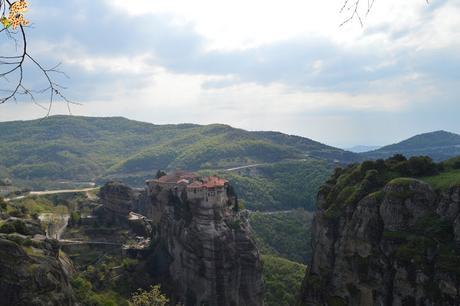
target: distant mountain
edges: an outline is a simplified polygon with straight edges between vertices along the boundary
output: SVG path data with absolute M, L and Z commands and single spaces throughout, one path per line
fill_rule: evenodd
M 252 193 L 249 199 L 264 199 L 265 203 L 260 203 L 257 207 L 276 202 L 278 206 L 283 206 L 284 200 L 279 198 L 280 190 L 289 195 L 300 195 L 299 188 L 312 185 L 311 181 L 315 181 L 313 188 L 313 194 L 320 183 L 318 178 L 326 177 L 336 163 L 348 163 L 361 158 L 356 154 L 322 144 L 311 139 L 274 132 L 251 132 L 220 124 L 202 126 L 193 124 L 165 125 L 157 125 L 129 120 L 125 118 L 98 118 L 67 116 L 54 116 L 41 120 L 6 122 L 0 123 L 0 174 L 36 188 L 55 187 L 56 181 L 103 181 L 116 178 L 142 186 L 145 178 L 151 178 L 159 169 L 170 170 L 178 168 L 195 171 L 223 171 L 230 168 L 259 165 L 265 169 L 251 168 L 231 173 L 235 180 L 246 180 L 246 183 L 234 182 L 240 186 L 246 186 L 248 194 L 254 190 L 247 187 L 252 184 L 260 186 L 259 191 L 266 194 Z M 298 196 L 296 202 L 290 205 L 312 206 L 312 201 Z M 294 169 L 298 169 L 297 173 L 303 177 L 284 179 Z M 264 181 L 270 181 L 278 187 L 268 189 Z M 291 180 L 296 182 L 296 187 L 288 187 Z M 270 179 L 275 177 L 280 178 L 276 183 Z M 307 177 L 306 171 L 315 177 Z
M 371 159 L 386 158 L 398 153 L 407 156 L 407 157 L 421 155 L 426 155 L 431 157 L 435 160 L 440 161 L 445 160 L 460 155 L 460 135 L 444 131 L 437 131 L 435 132 L 420 134 L 398 143 L 386 146 L 379 149 L 361 154 L 364 158 Z
M 371 151 L 376 150 L 382 147 L 380 146 L 372 146 L 362 145 L 358 145 L 350 148 L 347 148 L 344 150 L 356 153 L 362 153 Z

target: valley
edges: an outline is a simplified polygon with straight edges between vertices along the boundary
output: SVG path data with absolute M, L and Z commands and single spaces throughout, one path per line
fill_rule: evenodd
M 5 197 L 0 226 L 0 238 L 6 244 L 13 240 L 28 257 L 58 260 L 50 266 L 43 264 L 43 269 L 58 269 L 67 284 L 66 293 L 54 294 L 60 303 L 71 305 L 74 298 L 90 305 L 127 305 L 132 293 L 153 284 L 162 283 L 161 290 L 173 301 L 193 305 L 199 301 L 212 301 L 210 305 L 224 305 L 232 300 L 250 300 L 247 305 L 287 306 L 303 302 L 298 300 L 301 291 L 304 301 L 309 301 L 311 288 L 301 286 L 318 286 L 310 264 L 319 251 L 314 232 L 318 233 L 319 220 L 314 220 L 317 197 L 319 192 L 319 211 L 328 218 L 339 218 L 343 203 L 354 203 L 386 182 L 401 177 L 415 177 L 427 183 L 437 192 L 441 193 L 460 182 L 458 158 L 449 159 L 439 164 L 433 164 L 429 158 L 394 156 L 395 160 L 361 161 L 374 151 L 356 154 L 333 148 L 304 138 L 272 132 L 248 132 L 221 125 L 199 126 L 194 125 L 160 126 L 135 122 L 120 118 L 75 118 L 57 116 L 39 124 L 34 122 L 10 123 L 10 132 L 26 134 L 35 129 L 36 136 L 3 148 L 6 157 L 2 157 L 0 169 L 6 184 L 3 190 L 11 192 Z M 195 193 L 176 193 L 187 188 L 182 181 L 203 186 L 228 183 L 226 198 L 194 211 L 205 199 L 194 200 Z M 409 140 L 410 145 L 398 145 L 403 152 L 437 152 L 435 158 L 447 159 L 457 139 L 451 135 L 435 132 L 436 138 L 445 135 L 454 143 L 430 147 L 416 139 L 425 139 L 428 135 Z M 327 210 L 322 207 L 321 196 L 333 180 L 337 180 L 337 190 L 331 193 Z M 362 169 L 377 170 L 380 176 L 353 183 Z M 247 273 L 251 281 L 237 284 L 232 273 Z M 356 297 L 336 295 L 334 301 L 348 301 Z M 251 295 L 241 293 L 241 286 L 250 286 Z M 59 130 L 63 120 L 68 120 L 69 129 Z M 444 157 L 438 154 L 441 148 L 447 148 Z M 367 191 L 367 180 L 376 186 Z M 52 243 L 58 243 L 58 256 Z M 203 288 L 214 288 L 203 295 Z M 220 177 L 207 182 L 205 178 Z M 0 138 L 9 139 L 2 132 Z M 247 266 L 241 264 L 250 259 Z

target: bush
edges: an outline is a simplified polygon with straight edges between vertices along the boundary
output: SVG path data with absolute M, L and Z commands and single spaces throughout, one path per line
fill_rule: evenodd
M 453 166 L 452 164 L 453 169 L 460 169 L 460 160 L 456 160 L 453 164 Z
M 6 210 L 7 208 L 7 204 L 1 196 L 0 198 L 0 210 Z
M 10 212 L 9 215 L 16 218 L 24 218 L 26 217 L 21 211 L 16 209 L 16 210 Z
M 128 271 L 132 272 L 134 271 L 137 264 L 138 264 L 138 260 L 128 258 L 124 258 L 126 259 L 123 259 L 122 264 L 123 268 Z
M 408 160 L 407 165 L 408 170 L 409 172 L 408 174 L 412 176 L 427 176 L 434 175 L 438 173 L 438 168 L 437 166 L 430 157 L 424 156 L 420 156 L 422 157 L 412 157 Z
M 164 306 L 169 303 L 169 299 L 162 293 L 160 289 L 161 289 L 159 285 L 154 285 L 156 286 L 151 286 L 150 291 L 146 291 L 141 289 L 139 289 L 132 297 L 129 303 L 135 306 Z
M 70 216 L 69 225 L 72 226 L 76 226 L 80 225 L 81 217 L 80 213 L 76 211 L 73 211 Z
M 395 155 L 388 159 L 388 160 L 391 164 L 391 162 L 397 162 L 395 163 L 407 161 L 407 159 L 404 155 L 400 154 L 395 154 Z
M 11 223 L 7 223 L 3 224 L 0 228 L 0 233 L 3 233 L 8 234 L 13 233 L 15 232 L 15 228 L 13 224 Z
M 3 233 L 9 234 L 14 233 L 18 233 L 23 235 L 27 235 L 28 233 L 27 227 L 26 226 L 24 222 L 20 220 L 15 220 L 12 222 L 8 222 L 4 224 L 0 227 L 0 232 Z

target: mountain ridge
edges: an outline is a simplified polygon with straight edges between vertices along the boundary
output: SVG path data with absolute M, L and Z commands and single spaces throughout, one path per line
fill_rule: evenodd
M 440 161 L 445 160 L 460 155 L 460 135 L 458 134 L 442 130 L 418 134 L 394 144 L 387 145 L 373 151 L 361 153 L 360 155 L 369 159 L 388 158 L 395 154 L 402 154 L 408 157 L 419 155 L 425 155 L 429 156 L 435 160 Z
M 272 207 L 284 209 L 285 204 L 291 207 L 313 207 L 313 196 L 306 197 L 305 186 L 315 194 L 322 178 L 328 176 L 337 162 L 348 163 L 359 159 L 358 155 L 335 148 L 304 137 L 283 134 L 279 132 L 247 131 L 222 124 L 202 125 L 188 124 L 170 125 L 158 125 L 130 120 L 122 117 L 96 117 L 54 116 L 42 120 L 5 122 L 0 124 L 0 176 L 12 178 L 17 184 L 38 189 L 60 188 L 59 181 L 96 182 L 103 184 L 108 180 L 117 179 L 138 187 L 142 187 L 146 179 L 151 178 L 159 170 L 169 170 L 178 169 L 194 171 L 224 171 L 231 168 L 259 164 L 259 167 L 223 174 L 231 177 L 233 183 L 241 188 L 246 188 L 247 193 L 239 191 L 243 199 L 253 199 L 246 202 L 249 206 L 262 208 L 267 202 Z M 283 192 L 290 197 L 296 196 L 288 205 L 280 196 Z M 296 187 L 292 187 L 292 178 L 296 183 Z
M 111 167 L 118 163 L 134 158 L 139 154 L 154 151 L 160 146 L 176 151 L 180 149 L 189 150 L 198 150 L 200 155 L 203 148 L 192 147 L 197 143 L 217 147 L 245 140 L 241 145 L 246 147 L 253 146 L 256 151 L 261 146 L 265 146 L 265 150 L 272 149 L 274 154 L 282 155 L 273 157 L 278 160 L 282 156 L 289 158 L 294 157 L 300 157 L 305 153 L 321 159 L 356 160 L 357 155 L 307 138 L 270 131 L 248 131 L 221 124 L 202 125 L 190 124 L 173 124 L 159 125 L 132 120 L 122 117 L 89 117 L 65 116 L 59 115 L 40 120 L 0 122 L 0 149 L 4 158 L 0 158 L 0 165 L 10 168 L 17 163 L 29 163 L 47 158 L 40 156 L 34 156 L 35 151 L 46 144 L 51 147 L 40 153 L 53 153 L 52 151 L 69 151 L 66 156 L 83 157 L 90 161 L 94 161 L 91 150 L 106 154 L 102 162 L 97 162 L 98 166 L 103 166 L 104 169 L 95 168 L 92 175 L 98 175 L 105 170 L 107 166 Z M 27 151 L 29 156 L 22 158 L 14 154 L 9 154 L 19 150 Z M 262 158 L 264 151 L 251 152 L 254 158 Z M 196 165 L 177 165 L 199 169 L 203 166 L 198 161 Z M 34 176 L 29 174 L 17 173 L 13 171 L 12 175 L 17 177 Z M 210 160 L 217 158 L 213 152 L 207 152 Z M 63 171 L 55 178 L 68 178 Z M 62 161 L 67 157 L 60 155 L 55 159 Z M 111 148 L 102 147 L 110 142 Z M 225 152 L 231 157 L 234 152 Z M 237 151 L 241 148 L 231 148 Z M 44 175 L 38 173 L 38 178 Z M 167 168 L 168 164 L 162 166 Z

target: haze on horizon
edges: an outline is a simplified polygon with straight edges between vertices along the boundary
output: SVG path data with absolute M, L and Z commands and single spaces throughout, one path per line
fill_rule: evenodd
M 62 81 L 68 87 L 67 96 L 84 105 L 71 107 L 74 115 L 97 116 L 120 116 L 156 124 L 185 122 L 202 124 L 222 123 L 250 130 L 273 130 L 304 136 L 335 146 L 348 147 L 359 144 L 378 145 L 393 143 L 419 133 L 442 130 L 460 133 L 459 113 L 460 75 L 460 1 L 434 0 L 427 5 L 424 0 L 410 0 L 402 2 L 395 0 L 378 0 L 362 28 L 357 21 L 338 27 L 347 16 L 338 13 L 343 1 L 314 2 L 302 0 L 245 1 L 177 0 L 71 0 L 65 1 L 31 0 L 28 16 L 34 27 L 28 30 L 30 51 L 44 63 L 62 62 L 62 68 L 72 79 Z M 0 121 L 23 120 L 44 117 L 44 111 L 26 100 L 0 106 Z M 67 114 L 67 107 L 57 103 L 51 114 Z M 26 77 L 34 81 L 34 71 Z

